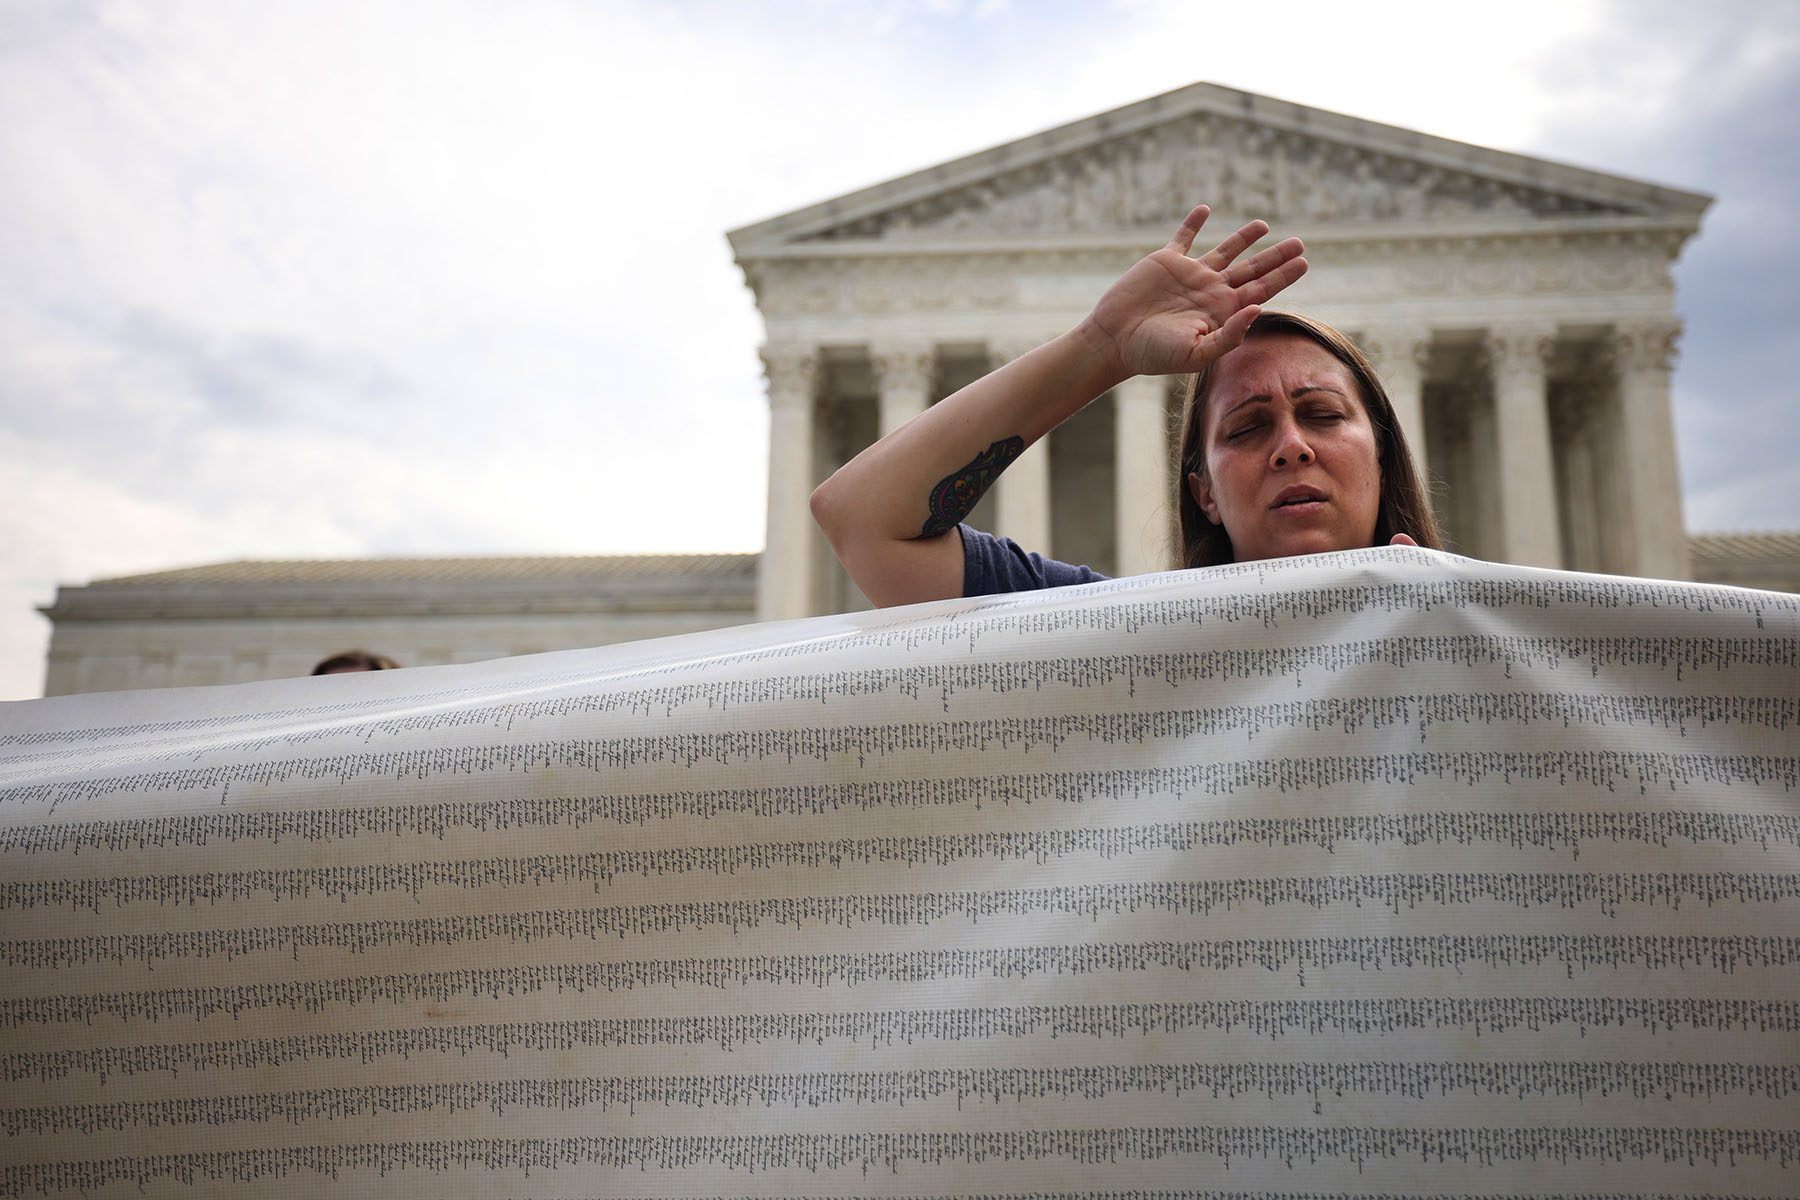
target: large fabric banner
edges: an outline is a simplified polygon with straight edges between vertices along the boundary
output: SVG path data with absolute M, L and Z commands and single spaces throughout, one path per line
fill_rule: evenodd
M 0 1196 L 1113 1197 L 1778 1195 L 1800 1194 L 1800 596 L 1506 568 L 1394 547 L 477 664 L 214 688 L 49 699 L 0 707 Z

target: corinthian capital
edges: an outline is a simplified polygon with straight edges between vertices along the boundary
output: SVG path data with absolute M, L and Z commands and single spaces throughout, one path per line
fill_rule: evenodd
M 1518 323 L 1492 327 L 1487 331 L 1482 348 L 1494 374 L 1504 374 L 1515 371 L 1542 372 L 1556 344 L 1556 330 L 1553 325 L 1542 323 Z
M 1623 372 L 1648 371 L 1669 371 L 1673 367 L 1682 330 L 1682 323 L 1673 317 L 1618 322 L 1613 328 L 1609 346 L 1616 365 Z
M 1359 343 L 1381 373 L 1423 372 L 1427 365 L 1431 349 L 1432 330 L 1427 326 L 1421 325 L 1375 326 L 1362 334 Z
M 926 342 L 883 342 L 871 346 L 870 359 L 879 387 L 884 390 L 929 391 L 936 373 L 936 352 L 934 346 Z
M 759 352 L 767 381 L 771 404 L 809 402 L 815 395 L 820 365 L 818 349 L 814 345 L 799 343 L 775 343 L 766 345 Z

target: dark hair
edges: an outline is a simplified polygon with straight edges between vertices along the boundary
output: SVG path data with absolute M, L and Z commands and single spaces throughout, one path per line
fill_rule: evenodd
M 391 669 L 397 669 L 399 665 L 393 658 L 358 649 L 351 649 L 334 654 L 320 661 L 312 670 L 311 675 Z
M 1362 404 L 1375 430 L 1380 478 L 1380 497 L 1374 544 L 1383 546 L 1396 533 L 1406 533 L 1422 547 L 1441 549 L 1441 540 L 1433 510 L 1392 405 L 1370 361 L 1349 338 L 1331 326 L 1311 318 L 1283 312 L 1261 312 L 1253 322 L 1245 339 L 1290 334 L 1312 341 L 1345 365 L 1355 380 Z M 1234 554 L 1227 530 L 1206 518 L 1187 481 L 1190 474 L 1205 474 L 1205 412 L 1220 360 L 1216 360 L 1193 377 L 1186 398 L 1176 485 L 1183 567 L 1189 568 L 1234 562 Z

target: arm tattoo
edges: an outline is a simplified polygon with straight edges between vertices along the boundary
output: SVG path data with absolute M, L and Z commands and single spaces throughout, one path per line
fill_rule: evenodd
M 929 498 L 929 516 L 919 536 L 930 537 L 944 533 L 955 527 L 973 508 L 1006 467 L 1018 458 L 1025 448 L 1024 440 L 1017 435 L 994 443 L 964 467 L 941 480 L 933 489 Z

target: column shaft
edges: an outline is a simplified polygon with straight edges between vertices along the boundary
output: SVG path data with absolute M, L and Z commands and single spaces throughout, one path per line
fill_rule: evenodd
M 1490 331 L 1486 346 L 1492 374 L 1501 533 L 1501 558 L 1514 564 L 1555 568 L 1563 566 L 1553 453 L 1548 415 L 1545 358 L 1554 343 L 1554 330 L 1546 326 L 1517 326 Z
M 1579 417 L 1572 416 L 1556 435 L 1560 443 L 1565 487 L 1562 496 L 1567 535 L 1564 547 L 1565 566 L 1570 570 L 1602 571 L 1602 546 L 1604 534 L 1597 517 L 1603 504 L 1598 489 L 1591 419 L 1591 398 L 1583 391 L 1572 395 L 1572 402 L 1580 406 Z
M 819 540 L 810 515 L 809 499 L 814 480 L 814 420 L 819 363 L 817 349 L 810 346 L 769 346 L 762 351 L 770 403 L 770 439 L 766 546 L 758 570 L 758 620 L 777 620 L 812 615 L 813 588 L 816 571 L 815 545 Z
M 1615 329 L 1612 346 L 1618 386 L 1617 431 L 1623 478 L 1617 481 L 1625 490 L 1632 572 L 1644 576 L 1677 580 L 1689 578 L 1690 570 L 1670 395 L 1670 376 L 1681 328 L 1678 321 L 1666 319 L 1622 324 Z
M 871 348 L 870 357 L 877 385 L 879 436 L 884 437 L 926 410 L 930 403 L 936 365 L 935 349 L 929 342 L 880 343 Z
M 1165 400 L 1167 381 L 1160 376 L 1136 376 L 1121 383 L 1114 391 L 1115 421 L 1115 498 L 1117 571 L 1121 575 L 1135 575 L 1168 569 L 1171 561 L 1168 514 L 1170 502 L 1169 462 L 1170 451 Z
M 1423 483 L 1429 492 L 1429 480 L 1423 392 L 1431 343 L 1431 330 L 1421 326 L 1378 328 L 1365 334 L 1361 342 L 1377 368 Z

